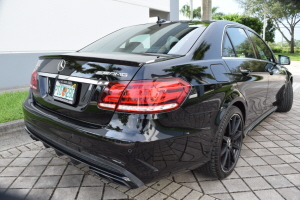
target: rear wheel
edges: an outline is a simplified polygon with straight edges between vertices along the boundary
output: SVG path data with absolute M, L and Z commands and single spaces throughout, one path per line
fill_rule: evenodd
M 216 140 L 215 140 L 211 155 L 211 160 L 207 163 L 199 168 L 197 169 L 207 175 L 219 178 L 224 178 L 230 175 L 235 167 L 239 157 L 242 145 L 244 124 L 243 116 L 240 110 L 236 107 L 232 106 L 222 120 L 218 128 Z
M 278 102 L 278 107 L 277 112 L 287 112 L 291 110 L 293 102 L 293 90 L 291 82 L 289 82 L 286 87 L 283 87 L 278 93 L 278 99 L 280 99 L 279 104 Z

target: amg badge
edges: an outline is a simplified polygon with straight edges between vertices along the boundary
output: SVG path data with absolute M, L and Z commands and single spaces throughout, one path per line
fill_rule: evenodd
M 102 71 L 98 71 L 97 70 L 96 75 L 109 75 L 117 77 L 126 77 L 129 75 L 126 73 L 120 73 L 116 72 Z

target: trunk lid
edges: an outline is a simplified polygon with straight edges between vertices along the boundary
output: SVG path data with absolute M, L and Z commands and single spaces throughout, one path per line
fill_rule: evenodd
M 103 110 L 98 108 L 97 103 L 99 97 L 107 84 L 112 81 L 118 81 L 131 80 L 139 69 L 142 64 L 157 59 L 157 55 L 123 54 L 125 53 L 115 54 L 83 53 L 71 53 L 66 55 L 48 56 L 40 57 L 41 61 L 37 70 L 38 74 L 38 89 L 33 91 L 33 95 L 37 106 L 52 112 L 56 116 L 65 116 L 72 120 L 88 123 L 92 125 L 107 125 L 110 121 L 115 111 Z M 166 54 L 165 58 L 171 57 Z

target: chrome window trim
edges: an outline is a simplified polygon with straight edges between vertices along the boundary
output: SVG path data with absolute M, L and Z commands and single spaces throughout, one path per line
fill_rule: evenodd
M 221 58 L 226 60 L 227 59 L 235 59 L 239 60 L 237 59 L 249 60 L 262 61 L 268 63 L 274 64 L 276 63 L 266 60 L 253 58 L 241 57 L 223 57 Z
M 99 85 L 108 85 L 109 82 L 108 81 L 94 80 L 84 78 L 69 76 L 55 74 L 40 72 L 38 72 L 39 76 L 49 77 L 52 78 L 56 78 L 56 79 L 72 81 L 77 82 L 90 84 Z
M 226 31 L 228 26 L 235 26 L 238 24 L 228 24 L 224 26 L 223 31 L 221 45 L 221 50 L 220 54 L 221 52 L 221 57 L 223 57 L 223 50 L 224 38 L 224 34 L 226 34 Z

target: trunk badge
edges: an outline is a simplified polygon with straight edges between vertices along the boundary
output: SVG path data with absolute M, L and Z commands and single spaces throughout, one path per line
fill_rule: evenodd
M 63 60 L 59 62 L 58 67 L 57 66 L 58 71 L 62 71 L 65 67 L 66 66 L 66 62 L 63 58 Z
M 109 75 L 117 77 L 127 77 L 128 75 L 128 73 L 120 73 L 116 72 L 102 71 L 98 71 L 97 70 L 96 75 Z

